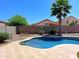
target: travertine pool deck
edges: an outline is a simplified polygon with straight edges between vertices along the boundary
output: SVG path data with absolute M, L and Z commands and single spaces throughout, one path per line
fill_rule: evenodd
M 64 44 L 58 45 L 54 47 L 47 49 L 40 49 L 27 46 L 20 45 L 19 43 L 25 40 L 27 39 L 25 39 L 23 40 L 21 40 L 15 41 L 6 45 L 0 47 L 0 59 L 77 59 L 76 53 L 79 51 L 79 45 L 69 44 Z

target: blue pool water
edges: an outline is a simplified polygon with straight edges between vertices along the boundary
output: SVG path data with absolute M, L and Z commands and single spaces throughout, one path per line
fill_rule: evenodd
M 27 46 L 29 46 L 37 48 L 50 48 L 60 44 L 79 44 L 79 38 L 67 37 L 55 38 L 43 37 L 35 37 L 37 38 L 33 38 L 30 40 L 24 41 L 19 44 L 21 44 Z

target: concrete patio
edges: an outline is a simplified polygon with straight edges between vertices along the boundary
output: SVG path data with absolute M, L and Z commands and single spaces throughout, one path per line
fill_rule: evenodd
M 58 45 L 54 47 L 47 49 L 40 49 L 27 46 L 20 45 L 19 43 L 25 40 L 28 40 L 28 39 L 24 39 L 24 40 L 20 40 L 14 41 L 8 44 L 4 45 L 0 47 L 0 59 L 77 59 L 76 53 L 79 51 L 79 45 L 71 44 L 64 44 Z M 33 37 L 35 36 L 31 36 L 29 37 Z M 26 37 L 28 38 L 28 36 Z

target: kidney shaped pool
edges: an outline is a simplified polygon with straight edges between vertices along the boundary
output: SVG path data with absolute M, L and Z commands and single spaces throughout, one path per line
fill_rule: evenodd
M 36 38 L 32 38 L 32 39 L 21 42 L 20 44 L 27 46 L 29 46 L 37 48 L 50 48 L 60 44 L 79 44 L 79 38 L 71 37 L 60 37 L 56 38 L 50 37 L 34 37 Z

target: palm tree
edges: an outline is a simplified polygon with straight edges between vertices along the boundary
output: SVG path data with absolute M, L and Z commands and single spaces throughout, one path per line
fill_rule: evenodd
M 70 10 L 72 6 L 70 4 L 69 6 L 69 1 L 67 0 L 56 0 L 56 2 L 52 4 L 51 11 L 51 16 L 56 16 L 59 20 L 59 31 L 58 35 L 61 36 L 62 36 L 61 25 L 61 19 L 67 16 L 68 13 L 70 13 Z

